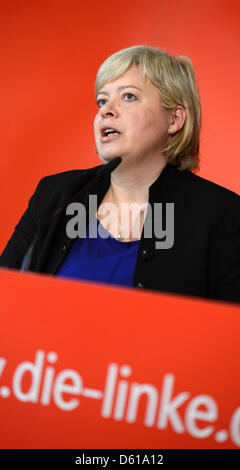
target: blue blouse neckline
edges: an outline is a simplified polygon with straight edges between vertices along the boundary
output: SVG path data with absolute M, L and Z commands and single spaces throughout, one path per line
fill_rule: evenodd
M 111 244 L 117 247 L 123 247 L 136 245 L 140 243 L 140 240 L 136 240 L 123 242 L 118 240 L 111 234 L 107 231 L 101 223 L 96 216 L 94 217 L 98 220 L 97 221 L 98 226 L 101 225 L 101 230 L 105 233 L 109 235 L 107 239 L 109 240 Z M 98 236 L 99 238 L 99 233 Z

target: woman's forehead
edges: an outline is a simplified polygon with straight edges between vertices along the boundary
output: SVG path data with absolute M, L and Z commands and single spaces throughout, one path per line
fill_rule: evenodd
M 121 75 L 112 79 L 104 84 L 98 91 L 98 94 L 102 92 L 102 91 L 106 91 L 120 87 L 124 87 L 137 86 L 141 87 L 144 89 L 151 84 L 151 83 L 147 76 L 144 77 L 142 70 L 140 66 L 136 67 L 132 67 L 130 68 Z

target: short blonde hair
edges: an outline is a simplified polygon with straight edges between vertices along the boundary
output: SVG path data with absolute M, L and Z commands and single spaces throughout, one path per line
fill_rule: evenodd
M 201 106 L 199 94 L 192 62 L 188 57 L 182 56 L 175 57 L 163 50 L 143 45 L 139 45 L 120 50 L 107 58 L 101 65 L 97 73 L 95 87 L 95 93 L 97 94 L 105 84 L 119 77 L 132 66 L 141 66 L 143 77 L 147 76 L 159 91 L 162 104 L 166 109 L 173 109 L 178 105 L 182 105 L 186 111 L 186 119 L 182 129 L 170 136 L 168 144 L 164 151 L 168 162 L 183 170 L 195 170 L 199 168 L 199 145 L 201 122 Z

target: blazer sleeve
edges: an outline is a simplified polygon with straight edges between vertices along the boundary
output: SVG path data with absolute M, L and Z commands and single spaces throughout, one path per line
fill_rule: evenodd
M 28 249 L 31 244 L 38 229 L 38 210 L 41 198 L 43 188 L 44 184 L 46 178 L 43 178 L 39 183 L 34 193 L 30 199 L 27 209 L 16 226 L 14 232 L 11 237 L 2 253 L 0 257 L 0 267 L 3 267 L 16 269 L 20 269 L 23 259 Z
M 219 269 L 219 282 L 217 283 L 215 297 L 217 300 L 221 300 L 240 303 L 240 201 L 239 197 L 236 206 L 231 211 L 231 222 L 228 217 L 227 231 L 228 235 L 222 244 L 221 248 L 221 252 L 219 252 L 219 257 L 221 260 L 221 269 Z

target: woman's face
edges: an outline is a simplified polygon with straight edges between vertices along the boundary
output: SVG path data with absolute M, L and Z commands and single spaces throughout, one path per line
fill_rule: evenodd
M 155 157 L 159 159 L 162 154 L 162 149 L 166 145 L 169 135 L 168 131 L 170 124 L 170 113 L 161 104 L 159 93 L 157 89 L 148 78 L 144 79 L 139 67 L 132 67 L 118 78 L 104 85 L 97 95 L 97 101 L 99 109 L 94 121 L 94 130 L 96 145 L 99 156 L 104 163 L 120 155 L 123 160 L 130 160 L 136 162 L 144 159 L 148 161 Z M 108 133 L 107 129 L 115 131 Z

